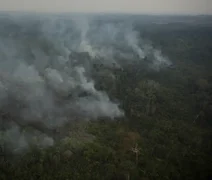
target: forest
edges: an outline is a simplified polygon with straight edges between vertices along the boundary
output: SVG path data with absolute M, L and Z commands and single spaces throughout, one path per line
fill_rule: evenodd
M 87 19 L 76 18 L 75 22 L 80 22 L 81 31 L 75 29 L 76 25 L 71 24 L 68 17 L 59 17 L 55 19 L 47 17 L 35 17 L 19 18 L 11 16 L 1 15 L 0 20 L 0 77 L 0 115 L 1 123 L 0 140 L 1 144 L 0 179 L 43 180 L 79 180 L 83 179 L 90 180 L 150 180 L 161 179 L 166 180 L 184 179 L 188 180 L 201 179 L 207 180 L 212 178 L 212 45 L 212 17 L 151 17 L 135 16 L 113 18 L 109 17 L 98 17 L 87 24 Z M 71 84 L 60 83 L 59 78 L 74 78 Z M 59 63 L 58 58 L 69 59 L 63 64 Z M 43 78 L 41 84 L 35 80 L 38 76 Z M 15 153 L 21 145 L 27 147 Z M 36 74 L 30 65 L 36 68 Z M 71 51 L 67 56 L 67 48 Z M 7 91 L 2 89 L 7 86 Z M 35 92 L 36 87 L 40 88 Z M 56 71 L 60 73 L 59 77 Z

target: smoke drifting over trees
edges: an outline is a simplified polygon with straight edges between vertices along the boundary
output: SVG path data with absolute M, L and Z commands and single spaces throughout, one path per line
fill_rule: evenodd
M 2 119 L 5 128 L 2 132 L 9 147 L 16 151 L 22 148 L 27 148 L 30 143 L 34 142 L 43 147 L 53 145 L 54 141 L 51 136 L 51 129 L 63 126 L 65 124 L 78 118 L 97 119 L 101 117 L 105 117 L 113 119 L 118 117 L 125 116 L 123 110 L 108 96 L 107 92 L 101 91 L 96 88 L 96 82 L 93 74 L 95 71 L 94 65 L 102 65 L 109 68 L 118 68 L 123 69 L 126 65 L 136 61 L 143 62 L 145 67 L 157 71 L 172 64 L 168 58 L 164 56 L 160 50 L 155 48 L 143 37 L 134 29 L 133 23 L 128 21 L 112 22 L 102 21 L 96 18 L 76 17 L 61 18 L 59 17 L 15 17 L 14 16 L 0 18 L 0 37 L 0 109 L 2 113 L 6 113 L 6 118 Z M 23 131 L 22 127 L 27 125 L 31 126 L 32 130 Z M 37 141 L 32 140 L 37 136 Z M 43 132 L 42 136 L 39 132 Z

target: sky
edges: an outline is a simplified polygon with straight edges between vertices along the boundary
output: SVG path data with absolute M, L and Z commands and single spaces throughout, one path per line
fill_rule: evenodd
M 108 13 L 106 12 L 119 13 L 154 14 L 212 14 L 212 0 L 0 0 L 0 11 L 17 11 L 48 12 L 82 12 L 89 13 L 87 12 L 98 13 Z

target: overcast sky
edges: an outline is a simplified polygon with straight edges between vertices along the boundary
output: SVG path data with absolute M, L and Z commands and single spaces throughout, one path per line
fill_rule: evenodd
M 26 11 L 49 12 L 113 12 L 136 13 L 151 13 L 162 14 L 160 13 L 167 14 L 182 14 L 180 13 L 187 14 L 212 14 L 212 0 L 0 0 L 0 10 L 19 11 Z

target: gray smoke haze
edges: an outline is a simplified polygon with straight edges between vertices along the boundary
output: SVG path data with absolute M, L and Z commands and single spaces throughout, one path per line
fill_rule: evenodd
M 0 36 L 0 104 L 1 112 L 11 114 L 10 121 L 6 121 L 6 129 L 4 133 L 5 140 L 13 150 L 17 151 L 27 148 L 33 142 L 42 147 L 50 146 L 54 144 L 54 140 L 49 136 L 44 133 L 38 133 L 36 129 L 25 132 L 21 129 L 21 125 L 40 123 L 44 124 L 48 128 L 57 128 L 77 118 L 84 118 L 97 119 L 100 117 L 107 117 L 113 119 L 124 115 L 118 104 L 112 101 L 106 93 L 95 89 L 95 81 L 92 77 L 92 65 L 96 63 L 111 67 L 115 65 L 120 68 L 124 63 L 138 60 L 143 62 L 146 57 L 150 57 L 149 66 L 155 70 L 159 70 L 171 64 L 170 61 L 162 55 L 161 51 L 152 47 L 151 44 L 146 43 L 133 28 L 132 24 L 123 22 L 117 23 L 107 22 L 103 22 L 90 18 L 81 17 L 65 18 L 49 17 L 19 18 L 11 17 L 7 19 L 1 19 Z M 36 136 L 37 140 L 33 140 Z

